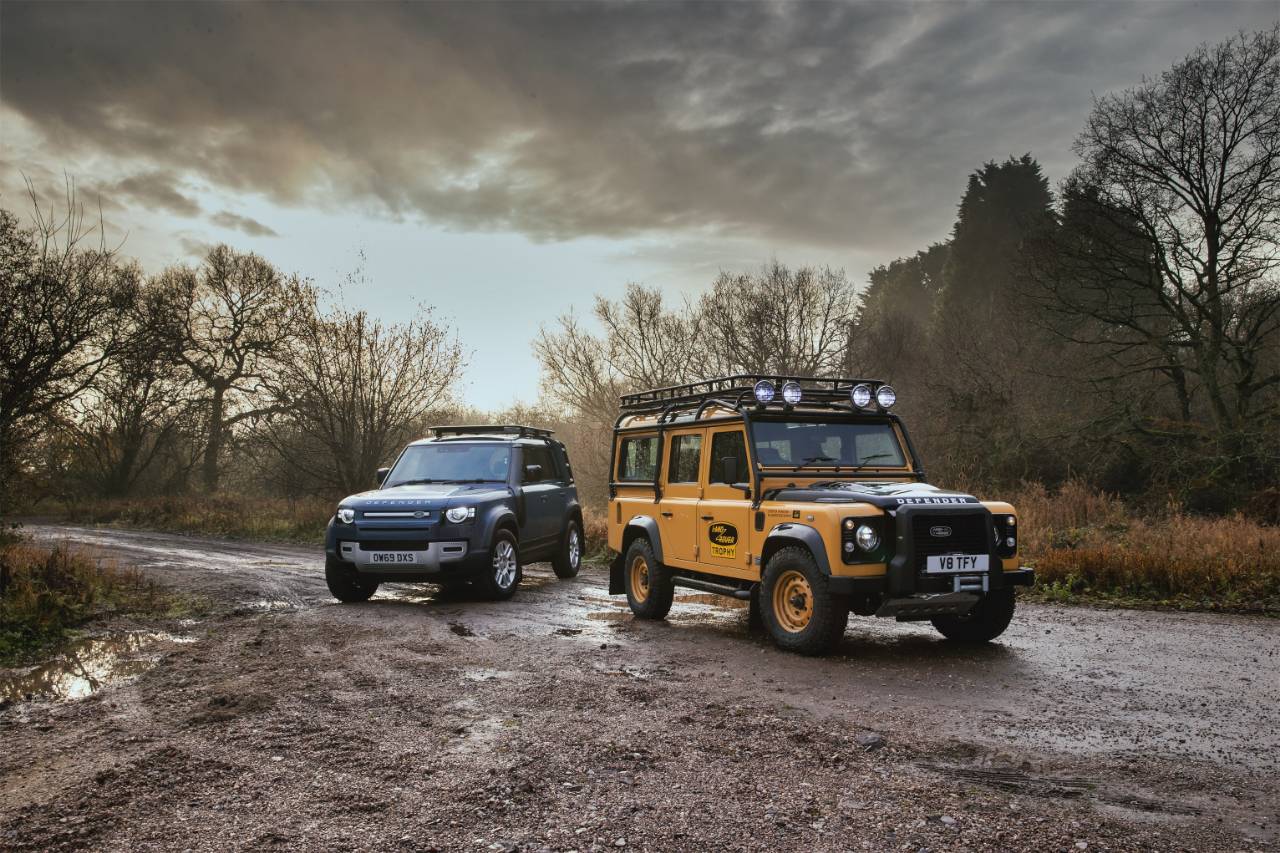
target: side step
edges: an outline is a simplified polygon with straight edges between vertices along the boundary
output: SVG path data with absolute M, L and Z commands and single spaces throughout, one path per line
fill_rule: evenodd
M 980 596 L 969 592 L 951 592 L 949 593 L 923 594 L 907 598 L 897 598 L 885 600 L 876 612 L 876 617 L 893 617 L 900 621 L 909 621 L 922 620 L 943 615 L 966 615 L 980 599 Z
M 674 575 L 672 579 L 675 586 L 689 588 L 722 595 L 742 600 L 750 600 L 751 594 L 749 590 L 745 590 L 730 586 L 678 575 Z

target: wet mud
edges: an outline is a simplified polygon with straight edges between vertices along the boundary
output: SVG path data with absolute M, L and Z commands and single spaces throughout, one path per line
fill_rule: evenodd
M 337 605 L 326 594 L 319 551 L 132 532 L 40 527 L 36 535 L 90 544 L 160 580 L 220 601 L 226 608 L 156 660 L 146 643 L 115 658 L 141 666 L 69 703 L 54 689 L 12 703 L 0 718 L 0 847 L 69 846 L 216 849 L 218 844 L 357 849 L 975 849 L 1271 849 L 1280 816 L 1280 622 L 1247 617 L 1022 605 L 1008 633 L 987 648 L 955 648 L 925 625 L 853 617 L 836 655 L 816 660 L 780 653 L 749 627 L 746 603 L 682 589 L 666 622 L 636 621 L 599 566 L 560 582 L 545 565 L 530 566 L 514 600 L 498 603 L 425 585 L 386 585 L 365 605 Z M 240 828 L 194 833 L 180 814 Z

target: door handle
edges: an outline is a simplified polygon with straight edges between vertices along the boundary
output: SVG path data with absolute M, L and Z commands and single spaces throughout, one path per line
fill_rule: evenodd
M 661 515 L 666 518 L 670 518 L 674 515 L 673 514 L 672 512 L 662 512 Z
M 714 520 L 714 516 L 712 515 L 703 515 L 699 517 L 703 520 Z

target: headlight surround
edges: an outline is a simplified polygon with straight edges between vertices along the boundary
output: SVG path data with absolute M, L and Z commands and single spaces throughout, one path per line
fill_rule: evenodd
M 871 525 L 865 524 L 860 524 L 855 531 L 855 539 L 859 548 L 866 552 L 874 550 L 879 544 L 880 538 L 876 530 Z
M 339 507 L 336 512 L 336 516 L 339 522 L 346 524 L 350 524 L 353 523 L 355 515 L 355 510 L 348 507 Z
M 445 511 L 445 518 L 452 523 L 461 523 L 475 517 L 475 507 L 459 506 L 461 507 L 452 507 Z

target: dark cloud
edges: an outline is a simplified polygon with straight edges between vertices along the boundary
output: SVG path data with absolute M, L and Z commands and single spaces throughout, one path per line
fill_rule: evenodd
M 276 237 L 280 235 L 271 228 L 249 217 L 233 213 L 229 211 L 222 211 L 211 217 L 211 222 L 222 227 L 240 231 L 251 236 Z
M 98 190 L 100 194 L 116 201 L 129 200 L 142 207 L 156 209 L 186 217 L 197 216 L 202 210 L 197 202 L 181 193 L 175 186 L 178 182 L 175 176 L 167 172 L 153 171 L 132 175 Z
M 19 112 L 45 136 L 50 153 L 93 150 L 153 172 L 194 176 L 216 188 L 261 194 L 278 203 L 376 209 L 462 229 L 514 230 L 542 239 L 687 230 L 750 239 L 868 249 L 915 246 L 945 231 L 967 173 L 985 160 L 1031 151 L 1061 175 L 1091 94 L 1157 74 L 1200 41 L 1271 23 L 1276 11 L 1269 3 L 1015 4 L 549 4 L 36 4 L 6 0 L 0 8 L 0 79 L 6 107 Z

